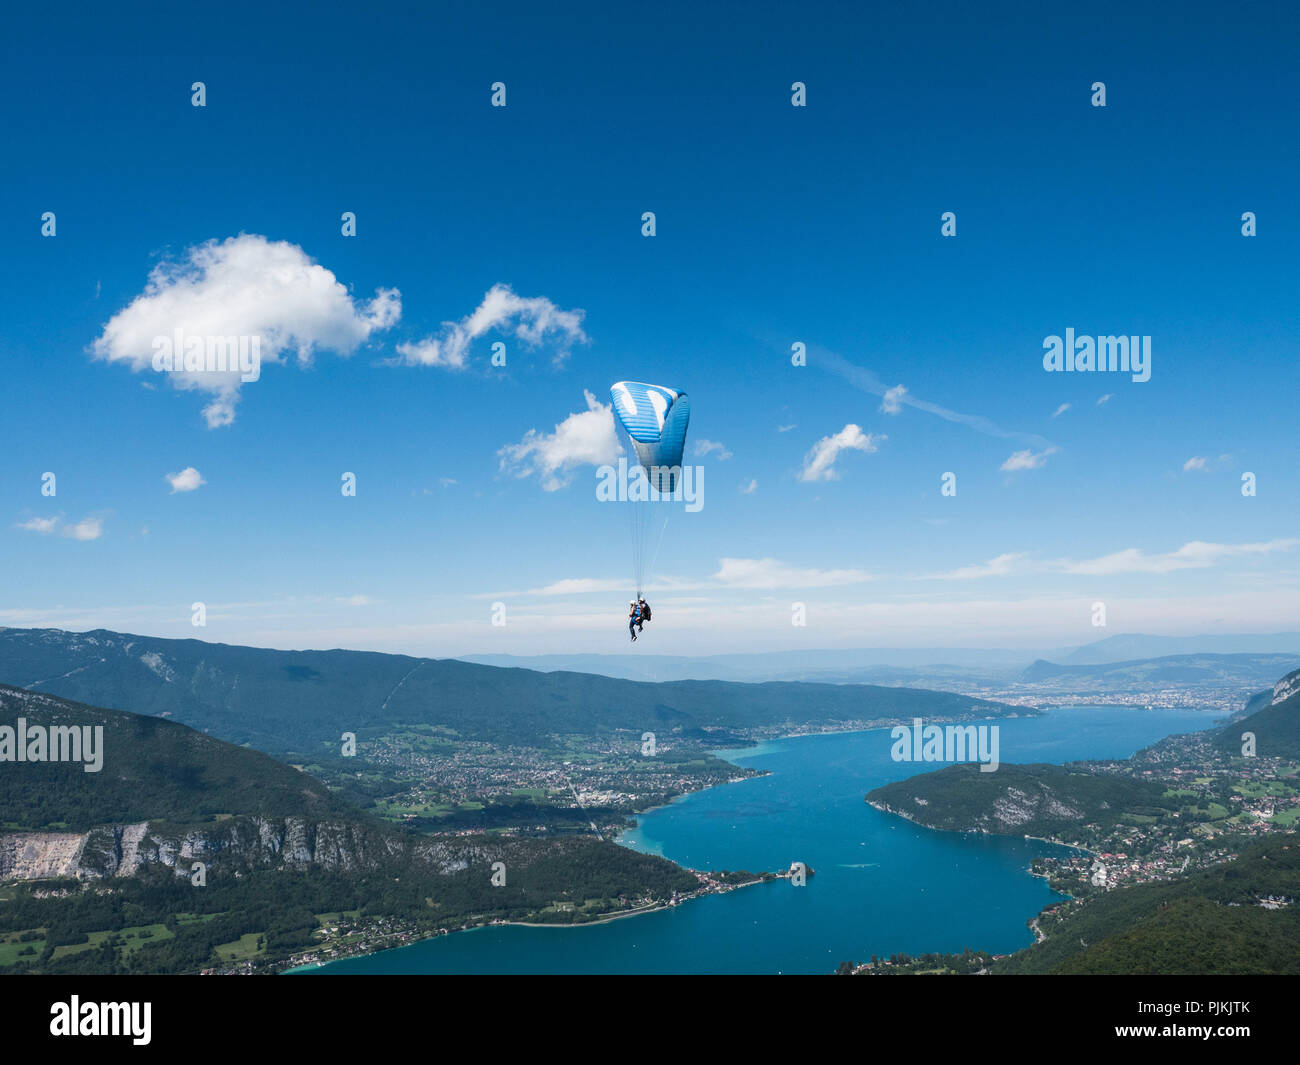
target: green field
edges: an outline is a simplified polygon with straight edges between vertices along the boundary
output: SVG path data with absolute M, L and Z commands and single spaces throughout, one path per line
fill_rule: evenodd
M 219 958 L 225 962 L 239 962 L 253 959 L 261 955 L 262 951 L 258 944 L 263 938 L 262 933 L 245 933 L 239 940 L 217 945 L 214 949 Z
M 20 941 L 22 936 L 28 934 L 27 932 L 16 932 L 0 935 L 0 966 L 11 965 L 24 960 L 31 961 L 40 956 L 45 946 L 44 929 L 34 929 L 29 932 L 39 934 L 40 938 L 30 940 L 26 942 Z M 31 953 L 22 954 L 30 948 L 34 948 Z

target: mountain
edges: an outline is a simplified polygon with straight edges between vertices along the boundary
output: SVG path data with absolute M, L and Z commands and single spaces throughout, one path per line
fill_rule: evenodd
M 1300 973 L 1300 835 L 1289 834 L 1248 845 L 1236 859 L 1176 880 L 1134 885 L 1090 897 L 1083 905 L 1067 900 L 1039 918 L 1039 926 L 1048 938 L 995 963 L 993 973 L 1028 974 L 1193 974 Z
M 236 747 L 173 722 L 78 703 L 0 685 L 0 812 L 0 880 L 5 886 L 0 915 L 0 972 L 190 972 L 232 961 L 268 963 L 320 942 L 326 925 L 347 924 L 361 934 L 417 936 L 499 919 L 573 924 L 701 889 L 698 877 L 670 862 L 591 837 L 534 838 L 476 834 L 427 837 L 383 823 L 335 798 L 318 780 L 256 751 Z M 34 737 L 68 729 L 103 729 L 95 760 L 15 760 L 14 734 L 29 737 L 24 753 L 39 754 Z
M 461 661 L 546 672 L 569 671 L 643 681 L 700 680 L 762 681 L 793 680 L 835 683 L 911 683 L 923 686 L 934 677 L 1011 679 L 1038 660 L 1077 666 L 1105 665 L 1181 655 L 1288 655 L 1300 662 L 1300 632 L 1256 635 L 1210 635 L 1191 637 L 1167 637 L 1132 634 L 1117 635 L 1079 647 L 1025 649 L 973 648 L 894 648 L 820 649 L 691 657 L 632 654 L 591 654 L 519 656 L 503 654 L 461 655 Z
M 1006 705 L 942 692 L 888 687 L 780 682 L 745 684 L 717 681 L 634 682 L 568 672 L 545 673 L 445 660 L 342 650 L 285 651 L 128 635 L 99 630 L 81 634 L 52 630 L 0 629 L 0 678 L 16 686 L 151 715 L 165 715 L 227 740 L 274 753 L 319 752 L 323 743 L 336 747 L 343 732 L 421 723 L 449 729 L 459 738 L 503 745 L 540 746 L 558 734 L 607 735 L 619 730 L 784 727 L 851 724 L 868 720 L 988 716 L 1025 712 Z
M 866 797 L 869 804 L 934 829 L 1073 839 L 1081 826 L 1116 823 L 1126 814 L 1160 819 L 1178 810 L 1178 803 L 1164 796 L 1166 785 L 1045 764 L 1001 764 L 996 772 L 982 773 L 976 763 L 962 763 L 875 788 Z
M 1188 654 L 1287 654 L 1300 659 L 1300 633 L 1286 632 L 1270 634 L 1222 634 L 1181 637 L 1155 636 L 1140 634 L 1119 634 L 1082 646 L 1063 656 L 1055 655 L 1040 656 L 1072 665 L 1096 665 Z
M 319 781 L 257 751 L 235 747 L 180 724 L 158 718 L 108 710 L 0 685 L 0 727 L 16 728 L 22 718 L 28 733 L 60 727 L 102 729 L 102 767 L 87 773 L 83 761 L 74 763 L 52 761 L 0 762 L 0 825 L 6 829 L 83 831 L 101 823 L 155 820 L 184 823 L 210 822 L 218 816 L 272 815 L 322 819 L 343 816 L 347 808 Z
M 1178 686 L 1258 686 L 1269 683 L 1282 672 L 1295 666 L 1300 659 L 1299 654 L 1185 654 L 1101 664 L 1060 664 L 1043 660 L 1036 661 L 1019 675 L 1018 681 L 1026 684 L 1051 685 L 1054 690 L 1066 689 L 1096 691 L 1145 690 L 1157 685 Z
M 728 654 L 707 656 L 617 655 L 590 654 L 521 656 L 490 654 L 461 656 L 462 661 L 543 671 L 574 671 L 624 679 L 656 681 L 715 679 L 748 682 L 779 681 L 805 681 L 835 683 L 871 683 L 895 676 L 910 679 L 946 671 L 953 674 L 1009 678 L 1035 658 L 1030 652 L 1000 649 L 939 648 L 868 648 L 851 650 L 818 649 L 748 654 Z M 1068 654 L 1068 650 L 1042 653 L 1046 656 Z
M 1273 690 L 1269 704 L 1227 726 L 1220 732 L 1216 742 L 1220 749 L 1230 754 L 1241 754 L 1243 733 L 1254 733 L 1257 756 L 1300 759 L 1300 670 L 1296 670 L 1279 680 Z

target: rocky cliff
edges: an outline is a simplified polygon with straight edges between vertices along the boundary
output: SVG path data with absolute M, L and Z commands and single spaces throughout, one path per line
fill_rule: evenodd
M 1296 670 L 1281 679 L 1274 687 L 1271 705 L 1275 705 L 1282 702 L 1300 692 L 1300 670 Z
M 490 857 L 480 841 L 469 839 L 436 840 L 400 834 L 352 821 L 312 821 L 297 817 L 278 818 L 240 817 L 202 826 L 181 828 L 146 822 L 98 827 L 83 833 L 0 833 L 0 881 L 72 877 L 90 879 L 134 875 L 149 864 L 172 868 L 178 876 L 190 876 L 193 862 L 240 871 L 263 867 L 299 868 L 313 866 L 341 871 L 364 870 L 397 863 L 448 876 Z M 493 844 L 490 859 L 499 861 L 512 845 Z

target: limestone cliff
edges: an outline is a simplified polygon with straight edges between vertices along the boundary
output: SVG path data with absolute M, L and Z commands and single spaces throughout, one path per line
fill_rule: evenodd
M 172 868 L 178 876 L 189 876 L 193 861 L 240 871 L 263 867 L 298 868 L 312 866 L 343 871 L 388 865 L 395 861 L 448 876 L 488 857 L 481 842 L 469 839 L 432 840 L 349 821 L 312 821 L 297 817 L 277 818 L 237 817 L 200 826 L 176 827 L 154 822 L 101 826 L 84 833 L 0 833 L 0 881 L 72 877 L 90 879 L 134 875 L 150 864 Z M 504 848 L 496 844 L 490 857 L 500 859 Z

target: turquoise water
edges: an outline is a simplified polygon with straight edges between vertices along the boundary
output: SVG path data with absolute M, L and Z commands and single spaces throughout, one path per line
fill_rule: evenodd
M 569 928 L 487 927 L 303 971 L 325 974 L 366 973 L 826 973 L 845 960 L 866 960 L 872 955 L 981 948 L 1004 954 L 1033 941 L 1025 922 L 1058 896 L 1026 870 L 1033 856 L 1064 851 L 1050 844 L 1020 839 L 934 832 L 872 809 L 863 798 L 872 787 L 938 766 L 892 762 L 888 729 L 867 732 L 790 738 L 723 755 L 733 762 L 769 771 L 769 775 L 694 793 L 647 814 L 620 842 L 696 868 L 774 870 L 802 860 L 816 872 L 801 889 L 783 880 L 690 901 L 676 908 L 592 926 Z M 1205 712 L 1089 707 L 1052 710 L 1040 717 L 1000 721 L 1000 761 L 1025 763 L 1125 757 L 1167 735 L 1206 728 L 1221 718 Z

